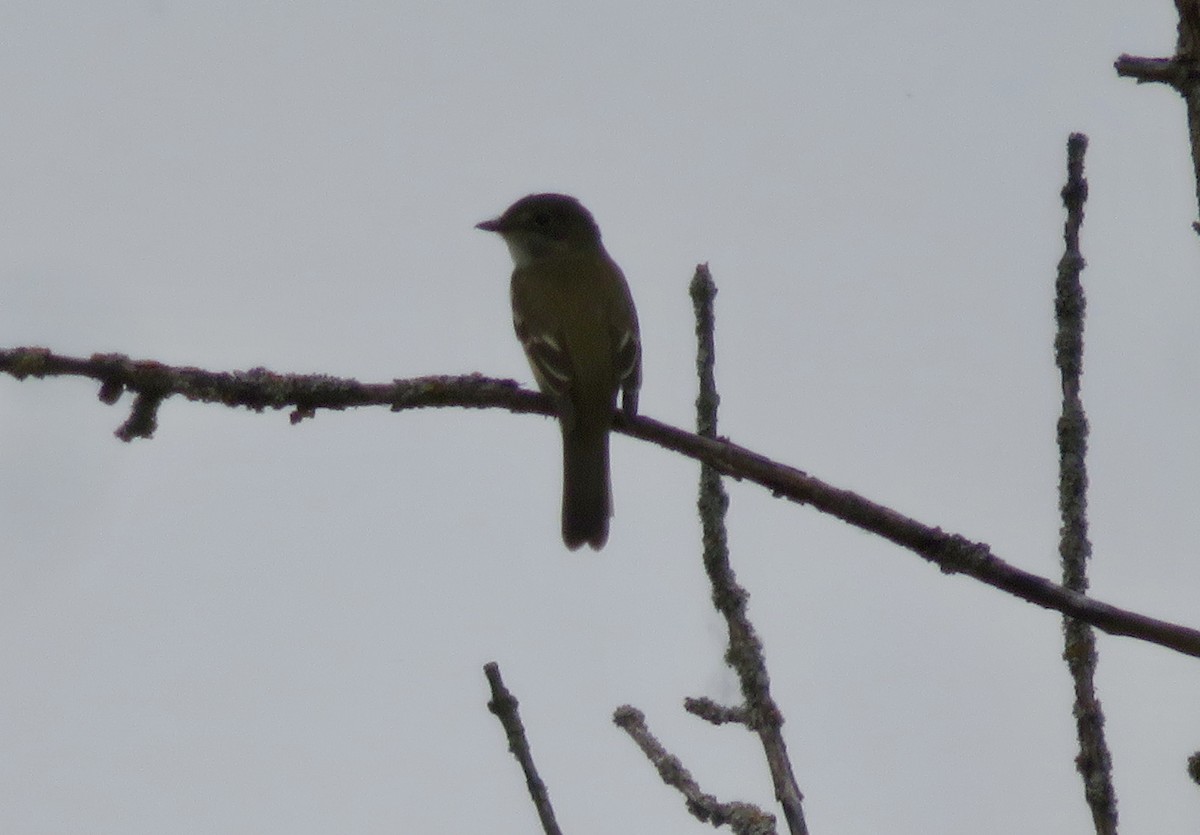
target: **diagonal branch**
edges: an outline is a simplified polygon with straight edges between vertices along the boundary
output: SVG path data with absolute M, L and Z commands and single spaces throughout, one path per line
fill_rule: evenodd
M 938 566 L 944 573 L 962 573 L 1029 602 L 1075 617 L 1111 634 L 1129 636 L 1200 658 L 1200 631 L 1117 608 L 1020 569 L 994 556 L 986 545 L 911 519 L 896 511 L 720 438 L 705 438 L 646 417 L 627 418 L 618 413 L 614 423 L 615 430 L 711 464 L 721 474 L 760 485 L 779 497 L 805 504 L 908 549 Z M 161 400 L 178 395 L 194 401 L 246 407 L 256 410 L 292 408 L 292 422 L 312 416 L 318 408 L 338 410 L 362 406 L 387 406 L 394 411 L 434 407 L 501 408 L 516 413 L 554 414 L 549 401 L 539 394 L 519 388 L 517 382 L 474 375 L 427 377 L 373 384 L 318 375 L 280 375 L 261 369 L 229 373 L 167 366 L 156 362 L 136 362 L 119 355 L 96 355 L 89 359 L 60 356 L 40 347 L 0 350 L 0 371 L 18 379 L 73 375 L 100 381 L 102 400 L 114 403 L 124 390 L 153 394 Z
M 492 695 L 487 707 L 500 721 L 508 739 L 509 749 L 521 766 L 531 798 L 538 813 L 543 830 L 548 835 L 562 835 L 556 819 L 546 786 L 538 774 L 518 709 L 518 701 L 507 688 L 502 680 L 498 663 L 493 661 L 485 664 L 484 669 Z
M 709 823 L 716 827 L 728 825 L 736 835 L 776 835 L 775 818 L 752 804 L 736 802 L 721 802 L 715 796 L 703 792 L 688 770 L 677 757 L 669 753 L 647 727 L 643 712 L 625 704 L 614 711 L 613 721 L 629 735 L 659 772 L 664 783 L 678 790 L 685 798 L 688 811 L 700 821 Z

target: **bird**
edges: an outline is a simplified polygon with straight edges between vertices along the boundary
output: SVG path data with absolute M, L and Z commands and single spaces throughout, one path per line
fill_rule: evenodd
M 591 214 L 575 197 L 554 193 L 537 193 L 520 198 L 496 218 L 479 223 L 476 228 L 498 234 L 506 244 L 514 265 L 510 286 L 514 328 L 540 390 L 552 401 L 558 413 L 563 444 L 562 538 L 572 552 L 585 543 L 597 551 L 607 542 L 612 508 L 609 459 L 609 435 L 620 393 L 622 413 L 630 417 L 636 415 L 641 381 L 641 342 L 637 314 L 625 276 L 603 247 L 600 230 Z

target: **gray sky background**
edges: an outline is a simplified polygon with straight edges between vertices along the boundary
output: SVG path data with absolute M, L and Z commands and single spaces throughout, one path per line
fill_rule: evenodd
M 1199 625 L 1200 381 L 1194 191 L 1181 101 L 1168 91 L 1115 78 L 1118 53 L 1169 55 L 1176 27 L 1170 2 L 640 3 L 158 3 L 4 2 L 0 15 L 0 344 L 129 355 L 207 368 L 318 372 L 369 380 L 470 371 L 531 381 L 509 323 L 507 252 L 473 226 L 531 190 L 569 191 L 592 208 L 636 295 L 645 342 L 644 414 L 690 427 L 695 386 L 688 282 L 696 262 L 709 261 L 717 280 L 722 431 L 736 441 L 923 520 L 989 543 L 1007 561 L 1057 577 L 1052 294 L 1068 132 L 1088 132 L 1086 404 L 1092 424 L 1093 593 L 1108 602 Z M 559 443 L 552 421 L 494 411 L 327 412 L 294 428 L 285 417 L 168 401 L 155 440 L 122 444 L 111 435 L 128 410 L 100 405 L 89 382 L 0 380 L 0 830 L 15 833 L 532 832 L 536 818 L 487 700 L 482 664 L 495 659 L 515 692 L 565 832 L 704 832 L 610 718 L 615 706 L 632 702 L 709 793 L 770 805 L 770 783 L 751 737 L 683 714 L 685 695 L 737 696 L 699 563 L 695 463 L 623 437 L 614 441 L 615 520 L 604 552 L 566 553 L 558 537 Z M 1084 832 L 1091 826 L 1079 783 L 1058 618 L 756 488 L 731 483 L 730 544 L 765 647 L 813 833 Z M 1200 745 L 1200 664 L 1154 647 L 1102 636 L 1099 678 L 1127 831 L 1197 832 L 1200 804 L 1183 764 Z

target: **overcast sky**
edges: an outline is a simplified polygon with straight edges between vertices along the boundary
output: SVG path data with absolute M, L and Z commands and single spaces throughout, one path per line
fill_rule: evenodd
M 1091 422 L 1092 592 L 1107 602 L 1200 626 L 1200 355 L 1195 192 L 1181 100 L 1165 88 L 1117 79 L 1111 63 L 1121 53 L 1170 55 L 1175 13 L 1169 2 L 615 2 L 0 2 L 0 346 L 41 345 L 69 354 L 112 352 L 217 370 L 318 372 L 376 382 L 424 374 L 474 372 L 532 382 L 509 322 L 507 251 L 473 226 L 530 191 L 568 191 L 591 208 L 636 297 L 644 341 L 643 414 L 683 426 L 693 425 L 693 332 L 687 285 L 696 262 L 709 262 L 716 279 L 721 430 L 735 441 L 932 524 L 989 544 L 1000 557 L 1041 575 L 1058 577 L 1052 296 L 1068 133 L 1088 133 L 1086 404 Z M 704 832 L 610 717 L 630 702 L 709 793 L 771 807 L 770 781 L 752 737 L 683 714 L 685 696 L 737 699 L 699 560 L 695 462 L 620 436 L 612 443 L 616 514 L 605 550 L 567 553 L 559 537 L 559 438 L 551 420 L 496 411 L 328 412 L 293 428 L 286 417 L 168 400 L 155 439 L 124 444 L 112 437 L 129 407 L 101 405 L 88 381 L 0 381 L 0 831 L 16 833 L 536 832 L 537 820 L 488 700 L 482 664 L 495 659 L 517 697 L 564 832 Z M 1059 618 L 748 484 L 732 484 L 730 530 L 734 567 L 750 592 L 813 833 L 1084 832 L 1091 828 L 1079 781 Z M 1101 636 L 1099 676 L 1125 830 L 1190 834 L 1200 829 L 1200 800 L 1183 767 L 1200 743 L 1200 662 L 1130 640 Z

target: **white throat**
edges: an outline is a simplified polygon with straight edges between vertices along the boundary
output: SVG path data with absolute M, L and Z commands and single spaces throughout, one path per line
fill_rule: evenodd
M 506 236 L 504 240 L 516 268 L 521 268 L 529 265 L 535 260 L 535 256 L 519 241 L 514 240 Z

